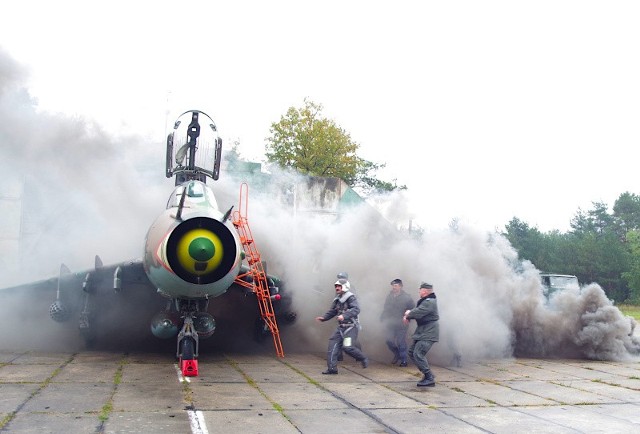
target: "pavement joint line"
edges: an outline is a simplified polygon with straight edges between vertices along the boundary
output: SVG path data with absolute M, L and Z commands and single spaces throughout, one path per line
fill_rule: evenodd
M 515 391 L 539 398 L 546 399 L 554 402 L 561 405 L 565 405 L 566 404 L 556 399 L 539 395 L 528 391 L 527 390 L 523 390 L 504 384 L 499 381 L 487 381 L 489 382 L 509 389 Z M 514 404 L 508 407 L 495 402 L 496 406 L 508 408 L 515 407 L 528 407 L 531 405 L 522 405 Z M 556 404 L 537 404 L 532 406 L 553 406 Z
M 107 400 L 103 406 L 98 416 L 99 423 L 96 429 L 96 433 L 103 433 L 105 425 L 108 421 L 113 411 L 113 400 L 116 393 L 121 382 L 122 376 L 122 372 L 126 364 L 128 364 L 128 354 L 125 353 L 119 363 L 115 373 L 114 374 L 112 391 Z
M 638 389 L 630 388 L 620 384 L 607 382 L 598 379 L 594 379 L 590 380 L 583 379 L 581 380 L 571 380 L 569 384 L 564 384 L 554 381 L 549 381 L 549 383 L 559 386 L 564 387 L 571 389 L 576 389 L 585 392 L 591 393 L 607 398 L 611 398 L 610 396 L 593 391 L 587 389 L 574 386 L 573 383 L 579 381 L 596 383 L 603 384 L 616 387 L 621 387 L 630 390 L 634 391 L 638 391 Z M 628 401 L 620 401 L 622 402 L 633 403 Z
M 248 384 L 253 387 L 272 405 L 275 410 L 279 413 L 297 430 L 301 432 L 299 428 L 291 419 L 286 413 L 281 405 L 275 401 L 262 390 L 254 379 L 246 373 L 240 368 L 235 360 L 226 357 L 229 364 L 244 377 Z
M 570 405 L 562 402 L 555 399 L 541 396 L 532 393 L 507 386 L 496 381 L 491 381 L 491 383 L 534 396 L 551 400 L 558 404 L 547 404 L 525 405 L 503 405 L 465 391 L 456 387 L 451 389 L 458 391 L 467 395 L 472 396 L 490 403 L 492 407 L 498 407 L 526 415 L 535 417 L 544 421 L 549 421 L 534 414 L 524 412 L 519 408 L 536 407 L 554 407 L 558 405 Z M 434 409 L 455 419 L 470 425 L 485 432 L 490 432 L 463 419 L 459 418 L 453 414 L 447 412 L 445 408 L 440 408 L 438 407 Z M 571 427 L 552 421 L 554 424 L 564 428 L 572 429 Z M 588 405 L 600 405 L 594 403 Z M 571 405 L 573 406 L 579 406 L 577 405 Z
M 471 422 L 461 418 L 447 411 L 443 408 L 435 408 L 434 410 L 440 412 L 445 415 L 465 424 L 475 428 L 483 432 L 488 433 L 494 434 L 493 432 L 485 429 Z
M 508 405 L 503 405 L 491 400 L 475 395 L 460 388 L 456 386 L 451 386 L 447 384 L 443 384 L 444 382 L 439 383 L 453 391 L 477 398 L 484 401 L 490 405 L 484 406 L 479 406 L 475 405 L 470 407 L 482 408 L 487 407 L 501 407 L 505 408 L 518 407 L 552 407 L 557 405 L 555 404 L 542 404 L 520 405 L 516 404 Z M 547 399 L 554 401 L 561 405 L 569 405 L 550 398 L 547 398 L 527 392 L 523 390 L 512 389 L 516 391 L 530 394 L 530 395 Z M 432 407 L 438 410 L 442 410 L 447 407 Z
M 573 430 L 577 432 L 581 432 L 570 426 L 560 423 L 553 419 L 546 419 L 539 416 L 535 413 L 528 413 L 521 410 L 517 407 L 508 407 L 500 406 L 506 409 L 529 417 L 533 417 L 540 420 L 544 422 L 551 423 L 560 427 L 567 429 Z M 567 406 L 574 406 L 576 405 L 567 404 Z
M 382 426 L 388 430 L 388 433 L 396 434 L 400 434 L 400 433 L 387 424 L 380 418 L 368 410 L 363 408 L 359 408 L 354 405 L 350 402 L 345 399 L 341 396 L 337 394 L 323 386 L 321 382 L 316 381 L 296 368 L 292 366 L 283 360 L 279 361 L 289 368 L 301 375 L 309 381 L 309 383 L 315 386 L 328 393 L 346 405 L 350 408 L 359 411 L 375 421 Z M 378 383 L 364 376 L 374 384 L 378 384 Z
M 73 361 L 77 354 L 78 353 L 72 353 L 70 357 L 54 370 L 52 374 L 41 383 L 37 389 L 33 391 L 30 395 L 11 412 L 0 421 L 0 431 L 4 430 L 7 426 L 14 418 L 19 411 L 32 399 L 36 396 L 51 383 L 51 382 L 60 372 L 63 368 Z M 28 354 L 29 352 L 21 353 L 21 355 L 12 360 L 15 360 L 25 354 Z
M 29 351 L 26 351 L 19 353 L 8 362 L 3 363 L 2 365 L 5 366 L 3 365 L 13 364 L 13 362 L 24 355 L 29 353 Z

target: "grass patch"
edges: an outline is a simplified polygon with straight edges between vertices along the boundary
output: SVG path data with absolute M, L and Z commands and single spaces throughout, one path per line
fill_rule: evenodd
M 188 381 L 184 380 L 182 381 L 183 397 L 184 401 L 190 406 L 193 406 L 193 392 Z
M 120 365 L 114 376 L 114 385 L 118 385 L 121 383 L 122 379 L 122 375 L 123 365 Z
M 303 377 L 310 383 L 318 387 L 323 388 L 319 382 L 313 379 L 303 372 L 295 367 L 286 362 L 282 362 L 283 364 L 297 373 Z
M 272 407 L 277 411 L 288 421 L 293 425 L 293 423 L 290 419 L 285 413 L 283 407 L 266 394 L 253 379 L 240 368 L 237 362 L 227 359 L 233 368 L 241 374 L 245 379 L 249 385 L 257 390 L 267 401 L 271 403 Z
M 113 409 L 113 405 L 111 400 L 108 401 L 103 407 L 98 417 L 101 422 L 104 422 L 108 420 L 111 413 Z
M 620 310 L 623 314 L 628 315 L 632 317 L 637 321 L 640 321 L 640 306 L 636 305 L 632 305 L 620 304 L 621 305 L 616 305 Z
M 5 425 L 12 420 L 16 413 L 15 411 L 13 412 L 12 412 L 3 418 L 0 422 L 0 429 L 4 428 Z
M 127 355 L 125 355 L 121 361 L 114 375 L 113 384 L 113 389 L 111 394 L 108 400 L 102 408 L 98 416 L 99 421 L 103 424 L 108 420 L 113 410 L 113 399 L 118 387 L 121 383 L 124 366 L 128 364 Z

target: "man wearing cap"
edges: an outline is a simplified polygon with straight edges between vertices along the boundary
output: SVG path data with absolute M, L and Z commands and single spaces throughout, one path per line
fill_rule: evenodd
M 412 338 L 413 342 L 409 350 L 409 356 L 423 374 L 423 378 L 416 385 L 420 387 L 430 387 L 435 386 L 434 377 L 430 369 L 426 356 L 433 344 L 439 340 L 439 326 L 438 322 L 439 318 L 436 297 L 432 285 L 427 283 L 422 283 L 419 288 L 419 293 L 420 297 L 415 308 L 406 311 L 403 320 L 407 325 L 411 319 L 416 320 L 417 326 Z
M 360 349 L 356 345 L 358 334 L 358 317 L 360 310 L 358 302 L 355 295 L 349 291 L 350 287 L 349 282 L 341 279 L 334 283 L 336 295 L 329 310 L 322 316 L 315 317 L 318 322 L 323 322 L 335 317 L 339 323 L 336 330 L 329 339 L 327 355 L 327 370 L 322 372 L 322 374 L 338 374 L 337 368 L 338 356 L 343 349 L 349 355 L 361 363 L 363 368 L 367 368 L 368 364 L 368 359 Z
M 407 342 L 406 338 L 408 326 L 403 320 L 403 316 L 406 310 L 414 308 L 415 304 L 409 295 L 403 289 L 403 284 L 401 279 L 395 279 L 390 282 L 391 289 L 385 300 L 384 308 L 381 314 L 380 319 L 386 330 L 386 344 L 394 356 L 391 363 L 395 364 L 399 362 L 401 367 L 407 367 Z

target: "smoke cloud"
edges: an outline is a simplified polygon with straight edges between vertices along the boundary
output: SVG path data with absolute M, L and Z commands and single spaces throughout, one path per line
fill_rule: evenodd
M 554 294 L 549 300 L 543 294 L 538 271 L 531 263 L 518 260 L 516 252 L 502 235 L 477 230 L 472 226 L 458 225 L 446 231 L 425 234 L 419 241 L 388 230 L 395 223 L 379 218 L 374 218 L 368 205 L 353 208 L 336 222 L 330 223 L 322 216 L 295 216 L 272 203 L 256 212 L 262 204 L 251 202 L 258 240 L 268 245 L 270 261 L 275 261 L 288 286 L 296 291 L 295 302 L 299 317 L 297 343 L 308 342 L 310 349 L 323 350 L 335 324 L 329 323 L 318 324 L 312 319 L 328 310 L 334 295 L 333 285 L 337 272 L 347 271 L 362 308 L 361 321 L 363 327 L 360 336 L 365 351 L 382 360 L 390 359 L 379 318 L 392 279 L 401 278 L 408 293 L 417 300 L 419 284 L 425 281 L 434 285 L 440 313 L 441 339 L 430 354 L 438 364 L 451 363 L 456 352 L 466 361 L 517 355 L 537 357 L 572 357 L 606 360 L 623 360 L 638 355 L 640 342 L 632 336 L 634 321 L 622 314 L 608 299 L 600 286 L 593 282 L 579 290 L 569 290 Z M 387 198 L 390 203 L 407 203 L 402 192 Z
M 172 183 L 163 176 L 163 145 L 160 140 L 152 142 L 142 137 L 108 135 L 96 121 L 39 111 L 36 101 L 24 86 L 25 69 L 0 50 L 0 199 L 0 288 L 57 276 L 62 262 L 74 272 L 94 268 L 94 255 L 99 255 L 106 264 L 142 257 L 144 235 L 151 221 L 163 208 Z M 48 307 L 56 295 L 25 291 L 6 294 L 1 291 L 0 316 L 3 322 L 0 345 L 39 348 L 73 348 L 78 344 L 77 329 L 70 333 L 48 318 Z
M 425 232 L 419 240 L 396 231 L 399 226 L 407 227 L 410 218 L 407 191 L 371 198 L 379 212 L 366 202 L 335 213 L 310 213 L 292 207 L 290 203 L 303 200 L 305 178 L 270 168 L 269 181 L 260 187 L 250 183 L 247 219 L 269 273 L 283 278 L 286 290 L 294 292 L 294 309 L 299 317 L 294 325 L 281 328 L 285 351 L 324 351 L 335 324 L 331 322 L 319 324 L 313 319 L 327 311 L 334 296 L 333 284 L 338 272 L 346 271 L 362 308 L 360 341 L 367 356 L 383 361 L 390 359 L 379 318 L 392 278 L 402 278 L 407 292 L 417 301 L 419 284 L 424 281 L 434 284 L 440 313 L 441 339 L 429 354 L 437 364 L 449 364 L 456 352 L 462 355 L 463 362 L 520 355 L 536 357 L 573 357 L 619 361 L 638 356 L 640 343 L 632 334 L 634 324 L 611 303 L 597 282 L 545 299 L 537 271 L 531 263 L 520 261 L 505 237 L 459 223 L 444 231 Z M 61 262 L 76 270 L 92 269 L 94 255 L 99 254 L 106 264 L 140 258 L 147 228 L 164 207 L 174 183 L 164 177 L 165 139 L 107 135 L 97 121 L 42 112 L 22 84 L 23 70 L 0 51 L 0 162 L 3 176 L 0 191 L 0 287 L 56 276 Z M 3 327 L 0 346 L 49 343 L 76 345 L 72 338 L 60 335 L 47 314 L 31 313 L 29 321 L 20 320 L 18 327 Z M 238 207 L 239 187 L 244 175 L 223 170 L 219 181 L 212 184 L 221 208 Z M 0 312 L 3 322 L 14 323 L 11 313 L 17 304 L 5 303 Z M 30 299 L 14 299 L 13 303 L 31 303 Z M 428 201 L 428 197 L 412 199 Z

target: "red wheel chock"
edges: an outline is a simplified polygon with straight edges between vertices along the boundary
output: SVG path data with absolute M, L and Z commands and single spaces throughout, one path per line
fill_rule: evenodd
M 183 376 L 187 377 L 191 377 L 198 376 L 198 361 L 194 359 L 195 360 L 181 360 L 181 371 Z

